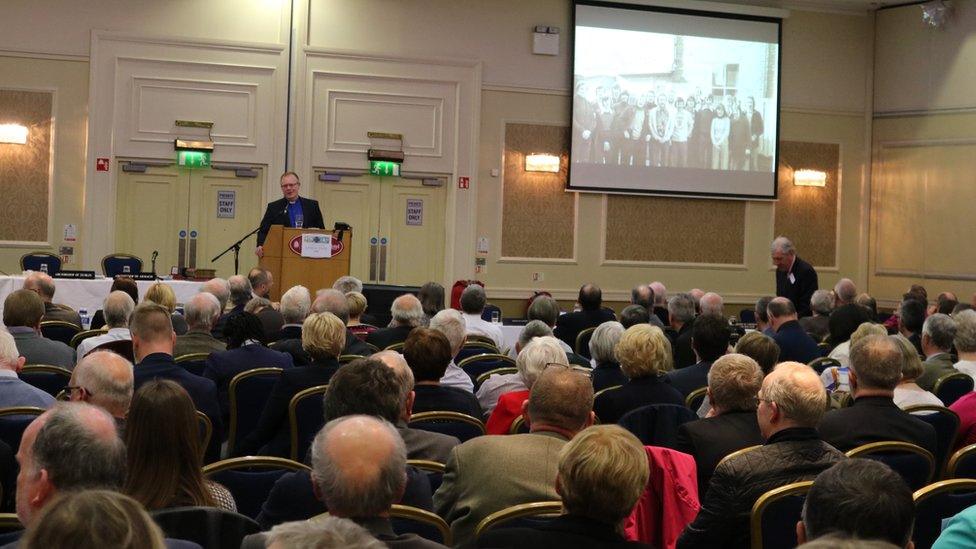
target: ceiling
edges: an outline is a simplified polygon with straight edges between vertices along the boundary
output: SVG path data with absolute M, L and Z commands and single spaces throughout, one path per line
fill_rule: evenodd
M 884 7 L 896 6 L 905 4 L 914 3 L 909 0 L 720 0 L 726 3 L 793 9 L 800 9 L 816 11 L 833 11 L 866 13 Z

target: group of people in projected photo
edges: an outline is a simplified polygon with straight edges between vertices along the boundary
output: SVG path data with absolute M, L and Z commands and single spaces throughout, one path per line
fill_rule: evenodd
M 626 87 L 619 78 L 609 83 L 606 77 L 584 78 L 577 76 L 573 108 L 573 162 L 642 167 L 695 168 L 721 170 L 771 171 L 771 154 L 762 150 L 765 125 L 755 97 L 723 89 L 721 94 L 705 94 L 701 88 L 681 90 L 677 86 L 660 84 L 643 91 Z

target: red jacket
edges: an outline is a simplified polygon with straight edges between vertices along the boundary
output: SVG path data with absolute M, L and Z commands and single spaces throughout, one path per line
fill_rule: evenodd
M 694 520 L 700 508 L 698 494 L 696 465 L 693 457 L 687 454 L 666 448 L 645 445 L 650 469 L 648 484 L 629 518 L 624 523 L 627 539 L 650 544 L 661 549 L 674 549 L 678 538 L 685 526 Z
M 502 394 L 499 398 L 496 405 L 489 418 L 486 425 L 486 432 L 490 435 L 506 435 L 515 419 L 522 414 L 522 404 L 529 398 L 530 391 L 525 390 L 523 391 L 514 391 Z

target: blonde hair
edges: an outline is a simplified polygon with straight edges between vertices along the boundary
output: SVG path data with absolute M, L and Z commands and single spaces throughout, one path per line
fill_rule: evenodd
M 162 531 L 149 516 L 140 504 L 131 497 L 110 490 L 88 490 L 77 492 L 69 492 L 57 498 L 41 511 L 32 528 L 28 530 L 20 546 L 26 549 L 47 549 L 53 547 L 70 547 L 82 549 L 100 549 L 109 547 L 121 549 L 161 549 L 165 547 Z
M 660 328 L 646 324 L 637 324 L 627 329 L 620 338 L 615 350 L 616 357 L 624 374 L 630 379 L 655 376 L 673 369 L 673 361 L 670 343 Z
M 346 330 L 345 324 L 334 314 L 327 312 L 313 313 L 308 316 L 302 326 L 302 348 L 316 360 L 324 360 L 338 357 L 345 346 Z
M 924 371 L 924 367 L 916 349 L 912 343 L 906 338 L 900 334 L 888 336 L 897 343 L 902 354 L 902 381 L 909 381 L 914 380 L 921 376 Z
M 870 322 L 864 322 L 858 326 L 856 330 L 852 333 L 849 339 L 851 349 L 859 341 L 865 337 L 871 335 L 888 335 L 887 330 L 884 326 Z
M 359 318 L 365 310 L 367 306 L 367 301 L 365 297 L 361 292 L 351 291 L 344 294 L 345 295 L 347 302 L 350 318 Z
M 565 508 L 569 513 L 582 516 L 615 526 L 619 531 L 622 521 L 629 515 L 648 482 L 649 472 L 648 459 L 643 445 L 633 434 L 616 425 L 600 425 L 587 428 L 578 434 L 560 450 L 558 469 L 558 488 Z
M 516 366 L 526 387 L 531 389 L 536 380 L 549 363 L 556 363 L 568 366 L 569 362 L 566 354 L 556 338 L 551 336 L 536 337 L 526 345 L 517 356 Z
M 761 391 L 763 400 L 776 403 L 785 417 L 804 427 L 816 427 L 826 410 L 827 396 L 820 378 L 813 369 L 804 364 L 796 362 L 783 362 L 776 366 L 772 374 L 768 375 Z
M 176 297 L 172 288 L 165 284 L 157 282 L 149 287 L 145 293 L 143 298 L 143 302 L 149 301 L 157 304 L 167 309 L 167 312 L 174 313 L 176 304 Z

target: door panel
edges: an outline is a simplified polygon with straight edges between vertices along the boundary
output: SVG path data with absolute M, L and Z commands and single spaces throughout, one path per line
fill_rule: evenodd
M 217 276 L 225 278 L 235 274 L 233 251 L 226 254 L 215 263 L 211 263 L 211 259 L 259 225 L 263 213 L 261 190 L 263 171 L 255 167 L 258 177 L 236 177 L 234 170 L 190 170 L 190 199 L 189 230 L 197 232 L 196 263 L 197 268 L 213 268 L 217 270 Z M 257 258 L 253 252 L 256 242 L 254 235 L 242 244 L 238 274 L 244 274 L 257 265 Z M 233 217 L 218 217 L 218 191 L 233 191 L 235 204 Z
M 378 207 L 380 199 L 380 178 L 373 176 L 349 177 L 344 176 L 340 182 L 324 182 L 316 179 L 316 191 L 327 227 L 331 227 L 337 220 L 352 226 L 353 234 L 351 245 L 350 274 L 364 281 L 371 282 L 369 269 L 370 249 L 370 238 L 376 236 L 379 213 Z
M 383 196 L 379 236 L 387 238 L 385 283 L 401 285 L 420 285 L 432 280 L 440 280 L 443 275 L 443 263 L 445 228 L 444 209 L 445 188 L 423 186 L 419 180 L 384 177 L 382 182 Z
M 178 253 L 179 231 L 186 227 L 188 207 L 188 175 L 173 167 L 149 167 L 145 173 L 130 173 L 119 170 L 117 191 L 116 234 L 116 252 L 136 255 L 143 259 L 145 272 L 151 270 L 151 257 L 154 250 L 158 250 L 157 268 L 158 274 L 167 274 L 170 266 L 178 263 Z

